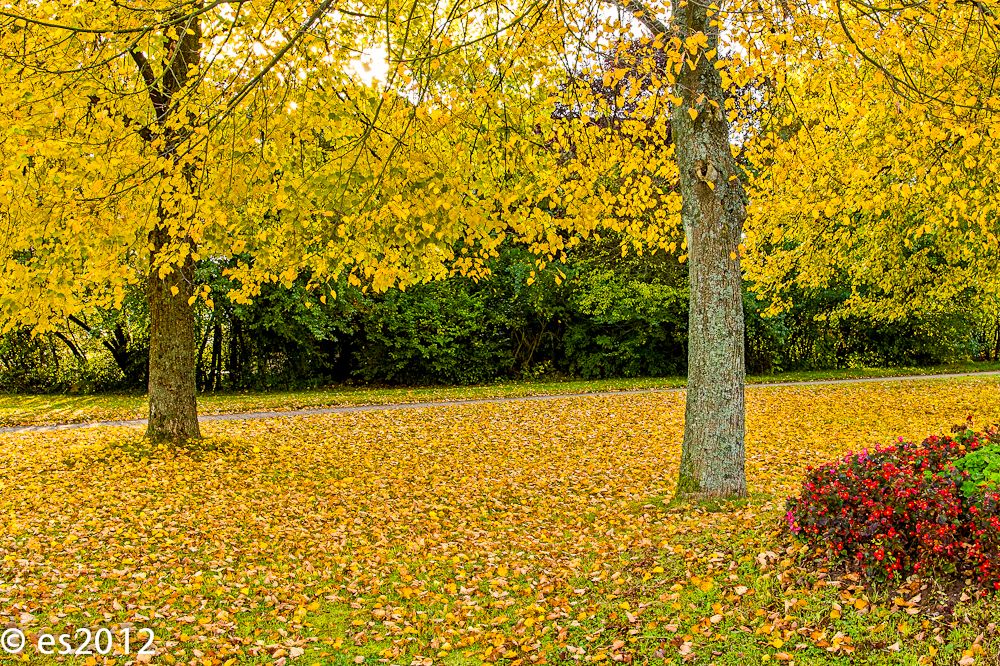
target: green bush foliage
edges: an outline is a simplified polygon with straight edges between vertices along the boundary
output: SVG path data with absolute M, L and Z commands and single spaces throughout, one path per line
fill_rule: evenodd
M 973 497 L 986 491 L 1000 487 L 1000 443 L 994 443 L 971 452 L 955 462 L 955 468 L 962 478 L 961 489 L 965 497 Z
M 490 295 L 481 287 L 468 280 L 452 280 L 444 282 L 427 284 L 406 292 L 391 292 L 371 303 L 366 312 L 361 347 L 357 355 L 359 376 L 368 381 L 410 384 L 431 383 L 468 384 L 490 381 L 513 364 L 509 336 L 504 327 L 504 314 L 492 308 Z
M 507 246 L 494 261 L 490 277 L 477 281 L 459 277 L 375 295 L 341 282 L 322 292 L 307 289 L 307 274 L 289 286 L 269 284 L 251 304 L 237 304 L 226 296 L 235 286 L 224 274 L 228 264 L 208 259 L 199 264 L 198 280 L 211 286 L 214 308 L 197 305 L 198 385 L 203 391 L 306 387 L 355 381 L 373 384 L 465 384 L 550 376 L 593 378 L 682 375 L 686 372 L 688 292 L 686 266 L 670 256 L 625 254 L 614 238 L 582 244 L 566 261 L 539 269 L 527 251 Z M 1000 348 L 995 331 L 982 328 L 982 316 L 956 307 L 934 314 L 884 324 L 842 311 L 852 292 L 846 287 L 796 292 L 791 308 L 776 316 L 764 316 L 768 306 L 748 289 L 745 295 L 747 371 L 753 373 L 873 366 L 928 365 L 992 355 Z M 118 311 L 93 313 L 67 322 L 58 333 L 37 339 L 20 330 L 0 336 L 0 391 L 81 391 L 144 388 L 148 351 L 148 316 L 140 289 Z

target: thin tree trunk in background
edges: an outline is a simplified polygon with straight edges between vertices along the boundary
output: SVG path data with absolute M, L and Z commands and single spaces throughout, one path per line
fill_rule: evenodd
M 211 372 L 208 386 L 213 392 L 221 389 L 222 344 L 222 328 L 221 323 L 216 316 L 214 320 L 212 336 Z
M 243 372 L 243 343 L 242 322 L 236 314 L 233 314 L 230 329 L 229 355 L 227 364 L 229 373 L 228 377 L 230 389 L 237 387 L 242 380 Z
M 687 242 L 690 287 L 689 324 L 689 352 L 684 439 L 677 493 L 683 497 L 738 497 L 746 495 L 744 428 L 745 424 L 744 392 L 745 374 L 744 321 L 741 273 L 738 252 L 745 215 L 745 197 L 731 150 L 728 122 L 725 113 L 726 94 L 717 69 L 718 27 L 708 14 L 708 3 L 674 0 L 670 32 L 683 40 L 703 32 L 709 43 L 697 53 L 697 66 L 690 68 L 691 55 L 688 51 L 674 90 L 683 101 L 672 110 L 672 126 L 682 199 L 682 216 Z
M 993 352 L 992 357 L 993 361 L 1000 360 L 1000 317 L 995 322 L 996 329 L 995 330 L 995 339 Z

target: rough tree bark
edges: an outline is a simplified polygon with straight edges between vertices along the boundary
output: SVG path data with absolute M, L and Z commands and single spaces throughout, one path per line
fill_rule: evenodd
M 188 303 L 194 293 L 194 243 L 181 232 L 192 211 L 177 209 L 176 202 L 167 202 L 166 197 L 177 195 L 165 193 L 161 195 L 156 223 L 149 236 L 151 252 L 147 288 L 150 314 L 149 417 L 146 437 L 156 441 L 180 442 L 200 437 L 196 399 L 196 344 L 193 306 Z M 179 96 L 185 92 L 190 73 L 197 70 L 201 58 L 202 33 L 197 12 L 177 20 L 165 36 L 167 56 L 162 73 L 158 78 L 146 56 L 135 49 L 130 53 L 142 77 L 155 113 L 158 127 L 145 133 L 148 139 L 161 138 L 161 155 L 182 172 L 189 189 L 193 186 L 195 166 L 189 162 L 181 163 L 180 148 L 191 132 L 193 119 L 177 122 Z M 173 265 L 165 272 L 161 270 L 163 254 L 179 244 L 187 246 L 188 251 L 181 265 Z
M 683 101 L 672 108 L 671 129 L 678 169 L 689 267 L 689 350 L 685 426 L 677 496 L 690 498 L 735 497 L 746 496 L 744 432 L 745 428 L 744 388 L 745 377 L 744 321 L 741 274 L 738 252 L 745 215 L 745 196 L 732 153 L 725 101 L 727 96 L 717 69 L 720 12 L 716 9 L 714 21 L 709 15 L 709 3 L 673 0 L 669 25 L 661 21 L 638 0 L 612 0 L 632 14 L 654 35 L 665 34 L 682 39 L 684 59 L 674 92 Z M 699 33 L 708 38 L 698 46 Z M 689 37 L 696 52 L 688 51 Z
M 689 356 L 684 438 L 677 493 L 682 497 L 738 497 L 746 495 L 744 434 L 745 430 L 744 386 L 745 380 L 744 319 L 741 274 L 738 252 L 745 215 L 745 196 L 731 149 L 729 127 L 725 109 L 726 92 L 716 69 L 720 14 L 712 21 L 705 3 L 673 0 L 671 24 L 673 31 L 682 41 L 701 32 L 707 37 L 707 45 L 695 56 L 685 52 L 686 60 L 698 60 L 693 68 L 685 61 L 677 80 L 675 93 L 684 101 L 673 109 L 672 125 L 682 198 L 682 211 L 689 261 Z
M 188 257 L 184 264 L 163 278 L 159 277 L 155 262 L 151 268 L 147 286 L 150 314 L 150 346 L 148 396 L 149 400 L 148 438 L 159 441 L 179 442 L 200 437 L 196 399 L 196 348 L 194 314 L 188 300 L 194 293 L 194 262 Z M 154 248 L 161 248 L 164 244 L 162 228 L 158 228 L 150 235 Z

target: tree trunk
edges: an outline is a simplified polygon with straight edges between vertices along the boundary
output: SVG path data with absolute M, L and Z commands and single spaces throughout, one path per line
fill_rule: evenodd
M 74 356 L 76 358 L 83 363 L 87 363 L 87 357 L 71 339 L 65 334 L 61 332 L 56 332 L 55 337 L 63 342 L 70 350 Z
M 150 316 L 149 393 L 149 416 L 146 436 L 152 440 L 177 442 L 200 438 L 196 399 L 196 342 L 193 306 L 187 303 L 194 292 L 194 263 L 189 257 L 183 265 L 161 279 L 155 263 L 151 266 L 147 287 Z M 150 234 L 155 248 L 162 246 L 162 232 L 158 230 Z
M 147 290 L 150 314 L 149 417 L 146 435 L 149 439 L 176 443 L 200 437 L 196 399 L 196 345 L 194 311 L 190 302 L 195 290 L 194 242 L 184 230 L 195 213 L 192 203 L 198 165 L 194 156 L 184 157 L 180 150 L 195 128 L 197 120 L 190 112 L 178 111 L 178 99 L 185 91 L 191 71 L 196 71 L 201 61 L 202 31 L 198 13 L 189 14 L 179 11 L 164 32 L 165 67 L 158 77 L 146 54 L 134 49 L 129 51 L 143 80 L 158 123 L 157 132 L 147 132 L 148 139 L 160 145 L 160 156 L 182 176 L 188 192 L 163 190 L 160 195 L 156 224 L 149 236 L 151 251 Z M 164 261 L 164 254 L 185 249 L 180 265 Z M 177 122 L 176 113 L 185 113 L 182 122 Z M 196 1 L 192 6 L 199 10 L 202 4 Z
M 243 349 L 244 347 L 242 329 L 242 323 L 239 317 L 234 313 L 231 320 L 230 333 L 229 355 L 227 364 L 229 387 L 231 389 L 241 386 L 243 375 Z
M 718 28 L 705 10 L 709 3 L 674 0 L 671 22 L 672 34 L 696 44 L 699 32 L 708 38 L 695 55 L 685 49 L 682 67 L 676 83 L 676 95 L 683 100 L 672 112 L 672 126 L 682 199 L 682 216 L 687 244 L 690 288 L 688 374 L 684 438 L 677 492 L 680 497 L 738 497 L 746 495 L 744 431 L 744 386 L 745 378 L 744 321 L 741 274 L 738 252 L 745 215 L 745 197 L 731 150 L 725 107 L 726 94 L 717 69 Z
M 211 367 L 210 378 L 208 383 L 208 387 L 212 392 L 221 390 L 222 339 L 222 325 L 217 316 L 213 317 Z
M 207 381 L 204 363 L 204 352 L 207 346 L 208 340 L 211 333 L 211 326 L 206 326 L 205 331 L 198 346 L 195 366 L 196 370 L 196 390 L 200 392 L 205 390 Z

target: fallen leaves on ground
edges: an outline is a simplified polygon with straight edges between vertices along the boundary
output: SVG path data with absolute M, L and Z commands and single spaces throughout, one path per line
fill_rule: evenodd
M 911 582 L 912 589 L 875 591 L 850 577 L 798 566 L 804 552 L 779 531 L 784 497 L 794 492 L 806 466 L 900 435 L 914 437 L 944 430 L 972 413 L 980 425 L 1000 418 L 1000 382 L 981 379 L 748 389 L 748 468 L 752 499 L 713 507 L 668 504 L 681 446 L 683 394 L 649 394 L 462 406 L 208 424 L 207 439 L 192 450 L 151 449 L 130 429 L 100 429 L 0 437 L 0 623 L 21 626 L 27 633 L 129 624 L 156 630 L 157 663 L 215 664 L 240 663 L 532 664 L 543 663 L 854 663 L 862 656 L 871 663 L 974 663 L 997 644 L 994 604 L 967 597 L 945 612 L 920 601 L 937 595 L 933 582 Z

